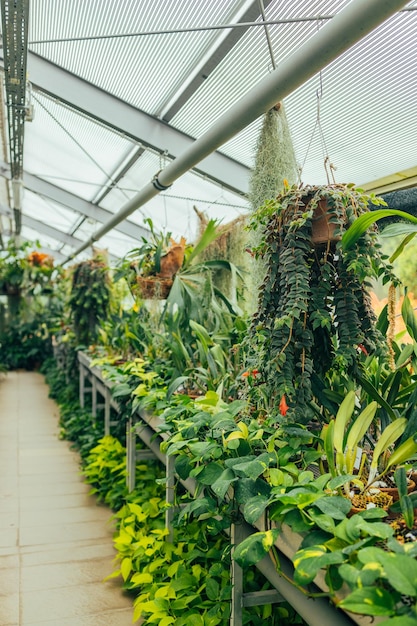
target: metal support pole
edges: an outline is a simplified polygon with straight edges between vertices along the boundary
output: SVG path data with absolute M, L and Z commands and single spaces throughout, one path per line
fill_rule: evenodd
M 110 407 L 111 395 L 110 390 L 106 388 L 104 398 L 105 403 L 104 406 L 104 428 L 105 436 L 111 435 L 110 434 Z
M 84 392 L 85 387 L 85 378 L 86 372 L 84 367 L 80 362 L 79 367 L 79 400 L 81 408 L 85 408 L 85 395 L 84 397 L 85 391 Z
M 346 7 L 291 55 L 280 63 L 279 67 L 265 77 L 242 98 L 219 118 L 215 124 L 180 156 L 173 161 L 129 201 L 65 261 L 69 261 L 107 233 L 133 212 L 169 186 L 182 175 L 194 167 L 201 161 L 297 88 L 407 4 L 407 0 L 353 0 Z
M 168 504 L 168 508 L 166 509 L 165 518 L 166 527 L 170 533 L 167 536 L 167 541 L 172 543 L 173 539 L 173 526 L 174 508 L 175 486 L 175 477 L 174 473 L 175 469 L 175 458 L 172 456 L 167 456 L 166 469 L 166 503 Z
M 126 455 L 127 485 L 129 494 L 135 487 L 136 459 L 136 436 L 135 429 L 133 423 L 133 418 L 129 418 L 127 422 L 126 429 Z
M 94 420 L 96 419 L 97 415 L 97 388 L 96 379 L 94 375 L 92 377 L 92 416 Z

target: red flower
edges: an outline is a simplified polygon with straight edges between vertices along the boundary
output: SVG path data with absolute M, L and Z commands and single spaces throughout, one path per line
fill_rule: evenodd
M 279 407 L 281 415 L 284 416 L 285 416 L 289 408 L 286 401 L 285 395 L 283 395 L 280 401 Z
M 369 354 L 367 350 L 362 344 L 358 344 L 358 349 L 363 352 L 367 357 Z

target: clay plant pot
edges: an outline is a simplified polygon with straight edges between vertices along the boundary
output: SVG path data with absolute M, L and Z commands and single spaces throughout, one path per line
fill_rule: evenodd
M 330 242 L 330 243 L 335 242 L 341 239 L 341 236 L 335 233 L 339 225 L 331 221 L 332 213 L 328 208 L 327 202 L 325 200 L 321 200 L 318 204 L 312 219 L 312 241 L 315 245 L 319 245 Z
M 393 500 L 393 502 L 400 500 L 399 499 L 398 489 L 395 487 L 378 487 L 381 492 L 392 496 Z M 416 486 L 414 481 L 408 479 L 408 483 L 407 492 L 410 493 L 414 491 Z
M 319 201 L 315 210 L 314 211 L 312 219 L 312 231 L 311 240 L 314 245 L 319 245 L 336 242 L 341 239 L 341 235 L 337 234 L 338 224 L 332 221 L 333 214 L 329 207 L 326 199 L 324 199 Z M 307 200 L 305 207 L 307 208 L 309 204 L 309 200 Z

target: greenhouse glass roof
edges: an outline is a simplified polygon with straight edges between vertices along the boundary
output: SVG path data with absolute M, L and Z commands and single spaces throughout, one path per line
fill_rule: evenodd
M 11 77 L 8 59 L 17 40 L 21 45 L 21 55 L 11 54 L 13 63 L 26 70 L 25 107 L 21 148 L 11 136 L 7 90 L 2 92 L 2 153 L 0 157 L 0 220 L 3 240 L 15 232 L 20 219 L 22 238 L 38 240 L 61 261 L 74 253 L 163 170 L 217 123 L 226 111 L 232 111 L 238 101 L 314 37 L 350 4 L 366 4 L 366 0 L 220 0 L 89 0 L 1 0 L 2 10 L 4 84 Z M 417 69 L 417 0 L 409 1 L 359 41 L 287 94 L 284 102 L 303 183 L 323 184 L 328 180 L 330 163 L 336 182 L 352 182 L 380 192 L 417 185 Z M 194 240 L 199 222 L 193 207 L 227 223 L 248 210 L 246 192 L 263 115 L 259 115 L 195 167 L 177 178 L 173 185 L 143 203 L 99 240 L 98 247 L 107 248 L 113 257 L 120 257 L 134 247 L 144 232 L 144 218 L 151 217 L 156 227 Z M 11 183 L 16 151 L 23 164 L 22 186 Z M 22 35 L 21 18 L 27 25 L 27 36 Z M 7 37 L 12 19 L 15 38 Z M 10 5 L 17 6 L 18 13 L 12 15 Z

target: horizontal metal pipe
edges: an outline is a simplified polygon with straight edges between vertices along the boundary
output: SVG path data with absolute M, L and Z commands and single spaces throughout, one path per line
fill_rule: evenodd
M 322 15 L 318 14 L 309 16 L 271 20 L 265 20 L 254 22 L 241 22 L 181 28 L 142 31 L 138 31 L 134 33 L 117 33 L 106 35 L 85 36 L 36 40 L 29 41 L 30 45 L 53 43 L 59 43 L 80 41 L 103 40 L 107 39 L 134 38 L 149 36 L 190 33 L 205 31 L 234 29 L 238 28 L 259 27 L 278 25 L 282 25 L 311 22 L 319 22 L 333 19 L 334 15 L 330 14 Z M 410 12 L 417 11 L 417 7 L 408 7 L 401 10 L 405 12 Z
M 147 202 L 223 144 L 288 95 L 389 17 L 406 5 L 408 0 L 353 0 L 349 5 L 291 55 L 282 62 L 278 68 L 265 77 L 232 107 L 216 121 L 216 123 L 181 155 L 173 161 L 158 174 L 157 179 L 149 183 L 125 205 L 84 244 L 75 251 L 67 260 L 72 259 L 103 236 L 134 211 Z

